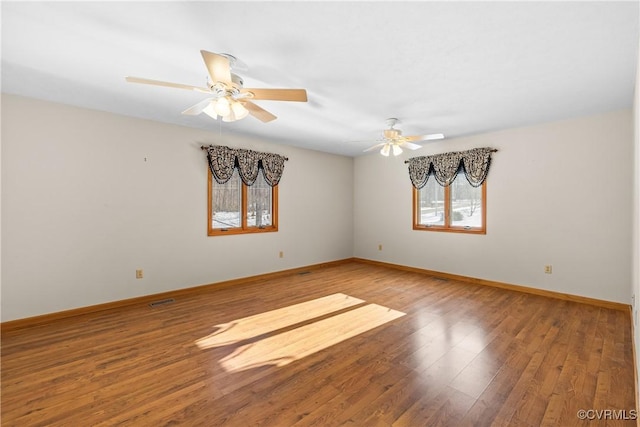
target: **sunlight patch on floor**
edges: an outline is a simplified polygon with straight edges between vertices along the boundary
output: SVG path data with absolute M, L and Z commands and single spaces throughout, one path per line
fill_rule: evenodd
M 196 344 L 201 348 L 210 348 L 233 344 L 246 340 L 316 318 L 353 306 L 364 303 L 363 300 L 340 293 L 336 293 L 328 296 L 247 317 L 215 326 L 216 331 L 208 336 L 197 341 Z
M 225 347 L 233 347 L 233 351 L 219 361 L 222 367 L 229 372 L 236 372 L 268 365 L 282 366 L 334 345 L 405 315 L 405 313 L 375 304 L 369 304 L 362 300 L 338 293 L 306 302 L 247 317 L 216 326 L 217 330 L 212 334 L 195 342 L 201 349 Z M 302 324 L 296 328 L 292 326 Z

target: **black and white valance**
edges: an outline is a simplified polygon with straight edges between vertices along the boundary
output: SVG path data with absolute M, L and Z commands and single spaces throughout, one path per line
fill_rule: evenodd
M 471 150 L 410 158 L 410 159 L 404 163 L 408 163 L 409 175 L 413 186 L 417 189 L 423 188 L 426 184 L 430 175 L 433 175 L 436 181 L 442 186 L 449 186 L 455 179 L 460 170 L 464 171 L 465 176 L 472 187 L 479 187 L 483 183 L 487 176 L 491 159 L 491 153 L 498 151 L 491 148 L 477 148 Z
M 257 178 L 259 172 L 261 169 L 266 182 L 271 186 L 277 186 L 282 176 L 284 166 L 284 162 L 289 159 L 281 155 L 244 149 L 237 149 L 224 146 L 211 145 L 201 147 L 207 150 L 207 156 L 212 174 L 215 180 L 220 184 L 226 183 L 233 175 L 234 169 L 238 169 L 239 175 L 243 183 L 249 186 L 253 185 Z

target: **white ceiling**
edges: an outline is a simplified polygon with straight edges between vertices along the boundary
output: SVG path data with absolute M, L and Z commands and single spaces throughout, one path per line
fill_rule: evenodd
M 224 133 L 245 134 L 282 143 L 355 157 L 381 137 L 387 118 L 396 116 L 405 135 L 443 133 L 449 138 L 632 107 L 638 50 L 639 1 L 563 2 L 205 2 L 2 2 L 2 92 Z M 202 94 L 178 89 L 127 83 L 123 78 L 128 75 L 199 86 L 205 85 L 206 71 L 199 50 L 232 54 L 249 67 L 237 73 L 245 79 L 245 87 L 306 88 L 309 103 L 262 101 L 255 102 L 279 117 L 268 124 L 249 117 L 235 123 L 222 123 L 205 116 L 187 117 L 179 113 L 206 97 Z

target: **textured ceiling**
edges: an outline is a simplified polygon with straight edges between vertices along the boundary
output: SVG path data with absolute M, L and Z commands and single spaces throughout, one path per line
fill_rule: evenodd
M 632 107 L 638 49 L 639 10 L 637 1 L 613 2 L 131 2 L 2 2 L 2 92 L 224 133 L 241 134 L 330 153 L 357 156 L 381 137 L 387 118 L 396 116 L 405 135 L 443 133 L 449 138 Z M 255 102 L 279 118 L 267 124 L 250 117 L 234 123 L 222 123 L 203 115 L 190 118 L 179 113 L 206 97 L 196 92 L 128 83 L 123 78 L 128 75 L 199 86 L 205 85 L 206 71 L 199 50 L 235 55 L 249 69 L 240 72 L 246 87 L 307 88 L 309 103 L 265 101 Z

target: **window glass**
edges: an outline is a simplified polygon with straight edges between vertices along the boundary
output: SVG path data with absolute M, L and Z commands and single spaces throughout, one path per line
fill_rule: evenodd
M 474 227 L 478 228 L 482 226 L 482 191 L 481 187 L 472 187 L 461 172 L 452 184 L 451 189 L 450 207 L 451 211 L 451 226 Z
M 237 228 L 241 227 L 242 195 L 242 182 L 236 170 L 231 179 L 224 184 L 220 184 L 210 177 L 212 181 L 212 192 L 211 196 L 212 204 L 211 208 L 212 216 L 212 228 L 217 229 L 222 229 Z
M 419 190 L 419 202 L 418 223 L 427 226 L 443 226 L 445 221 L 444 217 L 445 213 L 444 196 L 444 188 L 437 183 L 435 179 L 430 178 L 425 186 Z
M 252 227 L 263 227 L 272 225 L 272 220 L 271 216 L 272 210 L 272 189 L 266 182 L 262 173 L 259 173 L 255 183 L 251 186 L 247 188 L 247 226 Z

